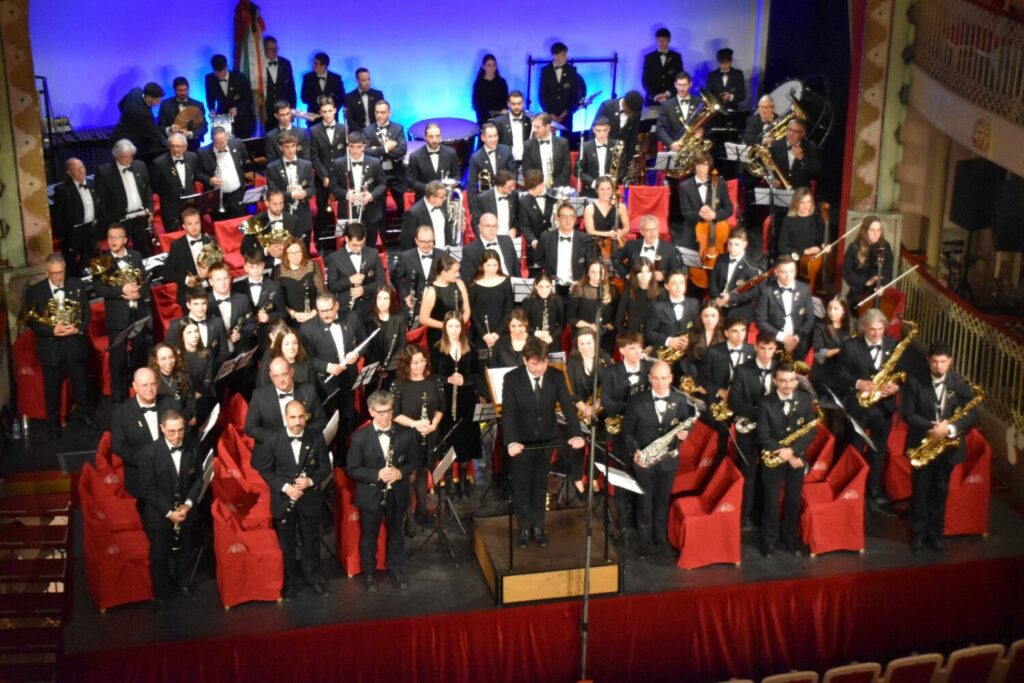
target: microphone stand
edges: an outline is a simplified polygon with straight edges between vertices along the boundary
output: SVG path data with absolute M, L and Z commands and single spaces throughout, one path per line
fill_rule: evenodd
M 775 187 L 774 183 L 775 177 L 770 168 L 766 166 L 766 172 L 765 176 L 768 182 L 769 200 L 769 228 L 768 237 L 769 243 L 767 246 L 768 262 L 769 266 L 775 261 L 776 255 L 776 234 L 775 217 L 776 213 L 775 200 Z

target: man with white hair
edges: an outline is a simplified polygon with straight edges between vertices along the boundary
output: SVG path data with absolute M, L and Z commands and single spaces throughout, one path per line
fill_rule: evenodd
M 152 211 L 153 203 L 150 177 L 144 164 L 135 158 L 137 147 L 129 139 L 119 139 L 114 145 L 112 151 L 113 161 L 100 166 L 95 173 L 96 183 L 102 209 L 99 228 L 105 231 L 110 224 L 122 221 L 126 216 L 145 211 Z M 145 227 L 141 225 L 137 227 L 133 225 L 128 234 L 134 248 L 145 258 L 151 254 Z
M 180 214 L 184 207 L 183 196 L 195 194 L 194 184 L 197 179 L 198 167 L 198 158 L 195 153 L 187 150 L 188 141 L 184 133 L 172 133 L 168 139 L 167 147 L 168 151 L 155 159 L 150 168 L 150 173 L 154 190 L 160 198 L 161 215 L 165 232 L 173 232 L 179 230 L 180 222 Z

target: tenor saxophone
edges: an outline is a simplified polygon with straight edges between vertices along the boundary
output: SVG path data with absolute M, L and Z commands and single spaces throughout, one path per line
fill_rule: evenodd
M 906 454 L 913 468 L 921 468 L 929 464 L 946 450 L 959 447 L 961 443 L 961 437 L 934 437 L 927 433 L 917 447 L 907 449 Z M 970 384 L 974 397 L 954 413 L 947 421 L 955 422 L 960 420 L 984 400 L 985 390 L 977 384 Z
M 816 428 L 823 421 L 823 413 L 819 405 L 815 404 L 816 417 L 806 423 L 784 437 L 779 441 L 780 449 L 789 447 L 798 440 Z M 770 451 L 764 448 L 761 452 L 762 462 L 765 467 L 773 469 L 778 467 L 783 463 L 783 459 L 779 456 L 777 451 Z
M 918 327 L 916 323 L 904 319 L 904 324 L 908 327 L 908 331 L 904 338 L 895 346 L 889 357 L 880 369 L 869 381 L 877 388 L 873 391 L 860 391 L 857 396 L 858 402 L 862 408 L 871 408 L 883 398 L 881 390 L 886 384 L 903 382 L 906 378 L 906 373 L 895 369 L 900 358 L 906 350 L 917 333 Z

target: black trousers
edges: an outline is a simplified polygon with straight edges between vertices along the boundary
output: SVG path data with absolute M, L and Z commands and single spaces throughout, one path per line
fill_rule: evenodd
M 868 433 L 877 450 L 870 449 L 862 437 L 851 427 L 851 443 L 858 451 L 862 452 L 869 465 L 868 493 L 869 497 L 874 497 L 884 492 L 884 476 L 889 456 L 887 444 L 892 422 L 892 415 L 884 406 L 877 404 L 867 409 L 861 408 L 854 393 L 844 402 L 851 415 Z
M 548 473 L 549 475 L 553 443 L 524 444 L 524 450 L 518 455 L 509 459 L 512 490 L 513 507 L 520 529 L 543 528 L 544 523 Z
M 300 503 L 286 520 L 278 519 L 276 525 L 279 543 L 282 552 L 286 589 L 295 585 L 301 576 L 307 583 L 312 584 L 319 576 L 319 527 L 323 501 L 319 499 L 310 499 L 304 505 Z
M 393 171 L 387 171 L 385 172 L 388 191 L 396 205 L 396 215 L 400 223 L 404 213 L 404 195 L 406 188 L 404 166 L 401 173 Z M 382 213 L 386 215 L 386 195 L 381 199 L 385 203 L 382 207 Z
M 134 249 L 139 252 L 141 258 L 145 259 L 152 255 L 152 250 L 149 231 L 143 227 L 132 230 L 128 235 L 128 237 Z
M 80 277 L 89 260 L 94 252 L 96 243 L 95 234 L 97 224 L 95 220 L 91 223 L 71 228 L 61 239 L 61 250 L 65 258 L 68 274 L 74 277 Z
M 108 349 L 111 380 L 111 398 L 115 405 L 125 400 L 128 396 L 132 375 L 135 370 L 146 365 L 151 345 L 150 334 L 148 330 L 144 330 L 133 338 Z M 108 330 L 108 337 L 111 344 L 120 335 L 123 330 Z M 136 313 L 133 317 L 140 315 Z
M 743 519 L 753 519 L 755 511 L 759 509 L 756 500 L 758 489 L 757 485 L 760 469 L 757 464 L 759 459 L 759 448 L 755 430 L 747 434 L 736 433 L 736 442 L 743 455 L 737 454 L 737 465 L 744 478 L 742 513 Z
M 54 366 L 43 364 L 44 388 L 47 410 L 47 422 L 52 427 L 59 427 L 63 378 L 67 376 L 70 380 L 77 414 L 91 417 L 92 410 L 88 395 L 85 366 L 85 360 L 74 360 L 62 354 L 59 364 Z
M 327 211 L 331 197 L 329 188 L 324 188 L 317 177 L 315 197 L 318 209 L 313 238 L 316 243 L 319 252 L 325 254 L 336 250 L 337 241 L 334 235 L 338 216 L 332 211 Z
M 937 540 L 942 538 L 944 530 L 945 508 L 949 490 L 950 475 L 954 466 L 950 464 L 947 456 L 941 455 L 923 468 L 911 468 L 912 494 L 909 518 L 912 538 L 920 541 L 927 537 Z
M 668 542 L 667 529 L 671 491 L 675 475 L 676 467 L 666 468 L 659 464 L 649 467 L 634 466 L 634 476 L 646 494 L 637 497 L 636 511 L 637 517 L 637 526 L 641 540 L 664 544 Z M 679 464 L 676 458 L 669 458 L 672 465 Z
M 794 549 L 802 544 L 800 529 L 801 494 L 804 477 L 804 467 L 795 468 L 785 463 L 775 468 L 761 467 L 761 478 L 764 496 L 762 509 L 761 530 L 762 546 L 775 549 L 780 539 L 779 497 L 783 495 L 781 523 L 781 539 L 783 544 Z
M 150 565 L 153 594 L 155 599 L 165 599 L 178 589 L 188 586 L 192 555 L 192 524 L 187 522 L 181 526 L 181 547 L 178 551 L 171 550 L 174 536 L 172 523 L 168 520 L 156 526 L 146 524 L 145 529 L 150 545 Z M 195 515 L 196 511 L 190 511 L 188 519 Z
M 364 574 L 371 575 L 376 571 L 377 559 L 377 545 L 379 533 L 382 524 L 386 525 L 387 531 L 386 562 L 388 573 L 400 572 L 405 562 L 404 545 L 404 518 L 405 506 L 396 505 L 393 497 L 388 504 L 375 511 L 360 510 L 360 526 L 361 534 L 359 546 L 361 568 Z

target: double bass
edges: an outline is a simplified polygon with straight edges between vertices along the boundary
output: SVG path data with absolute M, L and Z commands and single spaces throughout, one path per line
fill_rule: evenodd
M 728 222 L 723 220 L 716 223 L 708 221 L 700 221 L 695 226 L 695 236 L 702 267 L 689 267 L 689 279 L 695 286 L 705 289 L 709 286 L 708 274 L 714 267 L 719 256 L 725 251 L 730 229 Z M 718 170 L 712 170 L 710 180 L 710 199 L 707 205 L 713 208 L 717 203 L 717 192 L 720 186 Z

